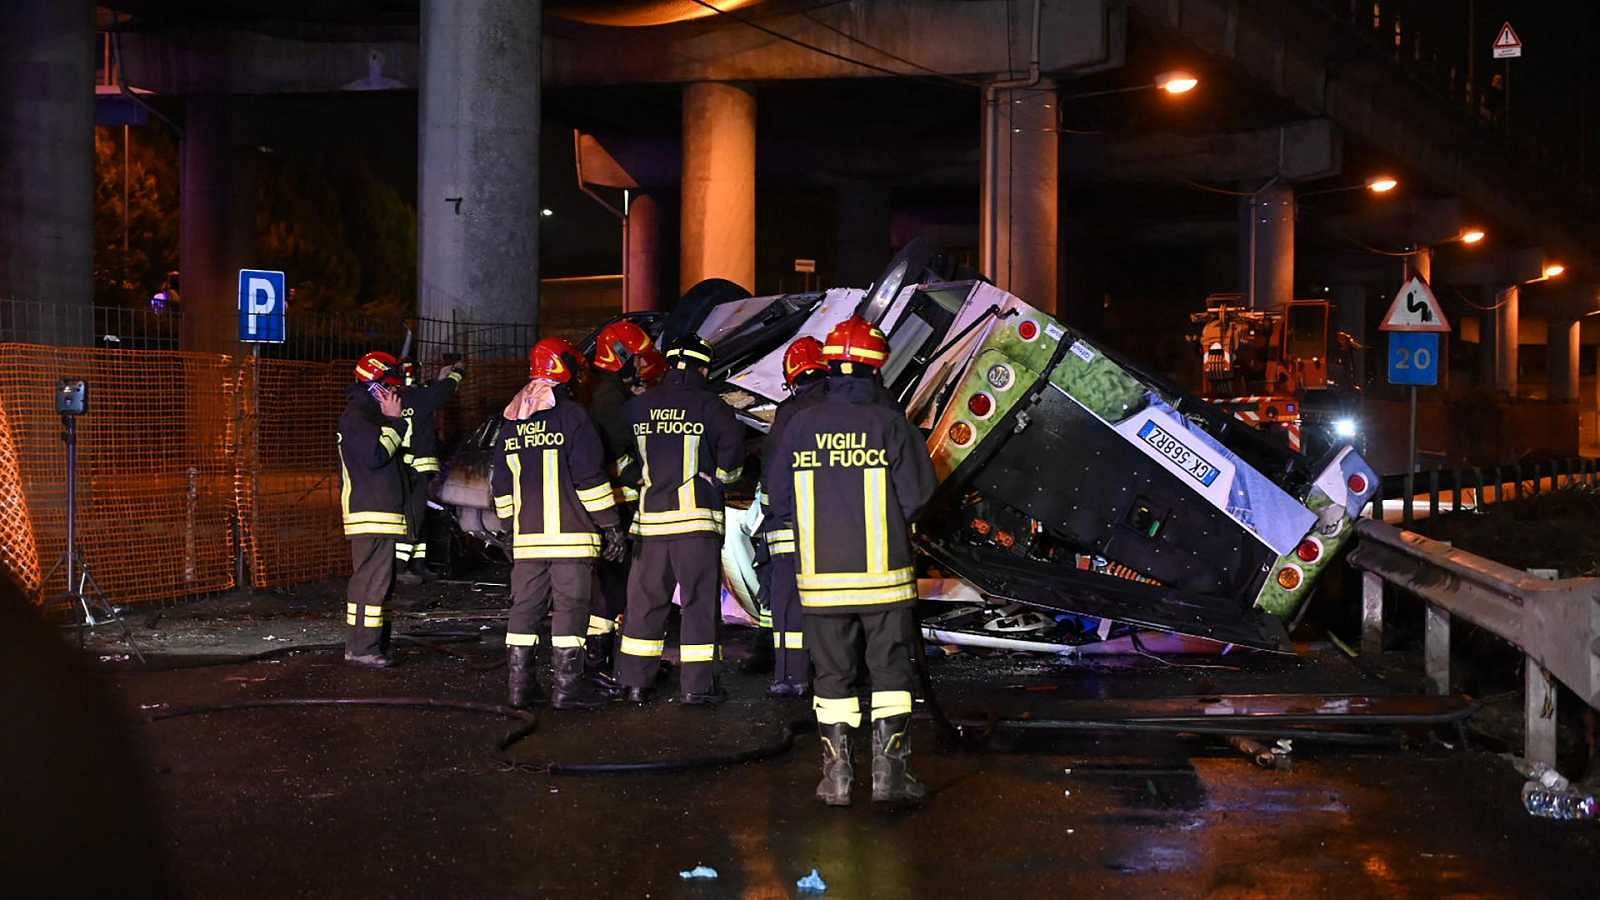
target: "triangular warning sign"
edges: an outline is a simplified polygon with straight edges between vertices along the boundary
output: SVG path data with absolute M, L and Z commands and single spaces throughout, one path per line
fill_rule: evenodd
M 1522 52 L 1522 42 L 1509 22 L 1504 22 L 1499 30 L 1492 46 L 1492 57 L 1498 59 L 1520 58 Z
M 1385 314 L 1379 327 L 1380 331 L 1429 332 L 1449 333 L 1451 327 L 1440 305 L 1428 284 L 1419 276 L 1414 276 L 1403 285 Z

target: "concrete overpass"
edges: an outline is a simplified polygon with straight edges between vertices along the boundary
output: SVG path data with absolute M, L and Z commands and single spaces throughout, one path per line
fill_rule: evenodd
M 112 5 L 134 17 L 118 43 L 125 80 L 164 97 L 184 97 L 184 269 L 192 309 L 218 327 L 195 335 L 196 347 L 226 348 L 248 170 L 225 150 L 249 141 L 252 122 L 230 110 L 228 98 L 275 93 L 418 92 L 420 313 L 492 320 L 533 318 L 539 259 L 538 232 L 540 107 L 547 92 L 595 97 L 651 85 L 681 95 L 678 134 L 601 136 L 625 170 L 631 143 L 676 139 L 676 189 L 679 285 L 715 274 L 755 287 L 758 104 L 780 84 L 900 80 L 977 107 L 972 134 L 868 153 L 822 126 L 818 138 L 761 155 L 761 171 L 828 174 L 856 149 L 848 183 L 869 186 L 885 177 L 885 158 L 934 180 L 979 185 L 978 266 L 1001 284 L 1048 308 L 1062 299 L 1068 182 L 1207 182 L 1240 187 L 1235 243 L 1256 248 L 1239 270 L 1263 306 L 1288 298 L 1308 273 L 1336 283 L 1337 263 L 1295 258 L 1297 193 L 1361 176 L 1351 165 L 1380 163 L 1491 228 L 1502 251 L 1476 271 L 1438 276 L 1502 297 L 1546 256 L 1567 262 L 1573 311 L 1585 312 L 1596 265 L 1564 191 L 1500 149 L 1383 57 L 1359 51 L 1344 24 L 1312 5 L 1206 0 L 922 0 L 860 0 L 822 5 L 794 0 L 722 4 L 724 13 L 692 0 L 611 4 L 473 0 L 419 3 L 414 17 L 385 3 L 272 4 L 250 0 L 161 4 L 122 0 Z M 81 46 L 92 39 L 92 9 L 82 2 L 38 5 L 8 1 L 4 109 L 9 134 L 31 133 L 0 160 L 10 197 L 0 209 L 0 294 L 87 301 L 88 242 L 85 101 L 94 73 Z M 1061 106 L 1077 94 L 1144 83 L 1161 55 L 1199 64 L 1209 85 L 1226 85 L 1235 107 L 1207 133 L 1172 133 L 1124 114 L 1115 135 L 1061 137 Z M 857 225 L 854 279 L 885 249 L 883 198 L 863 189 L 841 217 Z M 1437 240 L 1441 217 L 1430 213 L 1387 224 L 1358 217 L 1353 226 L 1403 245 Z M 638 221 L 628 232 L 635 252 L 662 257 L 667 237 Z M 1492 381 L 1514 385 L 1514 342 L 1484 356 L 1500 362 Z M 1479 332 L 1496 341 L 1508 333 L 1504 302 Z M 666 291 L 629 291 L 630 302 L 655 306 Z

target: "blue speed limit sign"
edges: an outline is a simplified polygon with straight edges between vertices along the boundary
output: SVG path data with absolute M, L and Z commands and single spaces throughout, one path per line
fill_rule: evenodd
M 1389 335 L 1388 358 L 1388 382 L 1395 385 L 1437 386 L 1440 349 L 1439 333 L 1434 332 L 1413 332 L 1391 331 Z

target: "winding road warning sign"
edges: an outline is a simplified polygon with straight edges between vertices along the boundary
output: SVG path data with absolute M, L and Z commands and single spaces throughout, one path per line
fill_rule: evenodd
M 1420 276 L 1414 276 L 1403 285 L 1385 314 L 1379 327 L 1381 331 L 1418 332 L 1449 332 L 1451 327 L 1439 303 L 1427 283 Z

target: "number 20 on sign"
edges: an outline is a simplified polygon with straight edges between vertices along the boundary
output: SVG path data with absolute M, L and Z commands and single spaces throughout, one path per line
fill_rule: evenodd
M 1439 348 L 1439 334 L 1432 332 L 1396 332 L 1389 332 L 1388 365 L 1388 382 L 1395 385 L 1435 386 L 1438 382 Z

